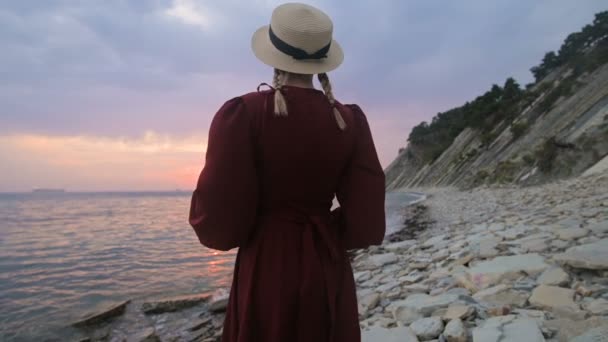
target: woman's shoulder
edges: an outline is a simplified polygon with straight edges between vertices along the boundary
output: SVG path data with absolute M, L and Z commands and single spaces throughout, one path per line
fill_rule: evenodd
M 361 107 L 358 104 L 354 103 L 348 103 L 344 104 L 338 101 L 336 101 L 336 106 L 341 112 L 345 112 L 349 113 L 352 117 L 352 120 L 357 124 L 358 124 L 362 121 L 363 121 L 367 122 L 367 118 L 365 113 Z

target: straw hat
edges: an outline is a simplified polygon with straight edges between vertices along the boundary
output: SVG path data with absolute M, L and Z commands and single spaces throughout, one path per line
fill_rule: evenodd
M 339 44 L 332 38 L 333 24 L 330 18 L 322 11 L 309 5 L 298 3 L 288 3 L 278 6 L 272 13 L 270 25 L 266 25 L 258 29 L 252 37 L 252 48 L 256 57 L 266 64 L 278 69 L 290 72 L 304 74 L 315 74 L 328 72 L 337 68 L 343 61 L 343 52 Z

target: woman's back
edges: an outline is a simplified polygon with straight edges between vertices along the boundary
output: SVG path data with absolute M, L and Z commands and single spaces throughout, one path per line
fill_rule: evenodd
M 289 108 L 289 117 L 277 117 L 269 110 L 259 113 L 262 117 L 258 119 L 258 139 L 259 149 L 256 156 L 259 167 L 259 178 L 261 186 L 261 207 L 268 208 L 289 204 L 316 209 L 329 210 L 341 176 L 354 149 L 355 138 L 353 126 L 343 132 L 338 128 L 331 114 L 331 107 L 322 91 L 310 88 L 283 86 L 281 90 L 286 98 Z M 266 104 L 273 94 L 264 93 L 248 95 L 262 97 Z M 352 122 L 351 118 L 344 119 Z

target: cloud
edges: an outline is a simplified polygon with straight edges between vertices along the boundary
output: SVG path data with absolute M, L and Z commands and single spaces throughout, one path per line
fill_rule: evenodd
M 164 12 L 169 16 L 174 17 L 184 22 L 184 23 L 199 26 L 205 29 L 209 29 L 213 23 L 207 10 L 203 8 L 198 4 L 191 0 L 174 0 L 172 6 Z
M 148 130 L 139 138 L 92 136 L 85 135 L 65 136 L 33 135 L 35 134 L 0 136 L 0 158 L 3 162 L 0 168 L 0 191 L 27 191 L 34 187 L 66 187 L 71 190 L 131 189 L 135 190 L 154 189 L 172 190 L 178 187 L 189 189 L 193 187 L 203 164 L 206 147 L 206 137 L 199 136 L 183 137 L 175 137 Z
M 183 137 L 206 135 L 212 116 L 221 104 L 234 96 L 251 91 L 261 82 L 270 82 L 272 70 L 256 60 L 250 50 L 251 34 L 260 26 L 268 23 L 273 8 L 284 1 L 276 0 L 156 0 L 152 1 L 124 0 L 90 1 L 51 0 L 47 1 L 4 1 L 0 9 L 0 136 L 77 136 L 140 139 L 148 130 L 165 134 L 178 141 Z M 334 21 L 335 35 L 346 52 L 344 65 L 330 75 L 337 98 L 346 103 L 359 103 L 368 112 L 385 166 L 405 143 L 410 128 L 437 113 L 459 105 L 512 76 L 523 84 L 532 80 L 528 69 L 539 62 L 546 51 L 557 49 L 567 34 L 590 22 L 595 12 L 606 9 L 605 0 L 574 1 L 476 0 L 453 2 L 385 0 L 376 2 L 315 0 L 307 2 L 328 12 Z M 4 147 L 0 165 L 11 163 L 11 155 Z

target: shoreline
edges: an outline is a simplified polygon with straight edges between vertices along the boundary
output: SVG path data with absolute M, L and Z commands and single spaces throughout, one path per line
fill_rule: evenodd
M 356 284 L 363 341 L 380 341 L 391 337 L 406 341 L 421 341 L 443 338 L 449 341 L 493 341 L 485 337 L 499 332 L 505 336 L 504 342 L 518 330 L 526 331 L 531 341 L 565 341 L 583 334 L 604 334 L 608 329 L 608 259 L 597 258 L 608 253 L 608 176 L 595 175 L 528 188 L 478 188 L 461 192 L 452 188 L 400 189 L 420 197 L 402 208 L 404 228 L 386 236 L 384 244 L 351 252 Z M 214 296 L 194 297 L 180 301 L 174 298 L 150 301 L 147 306 L 161 306 L 157 313 L 142 314 L 143 302 L 127 304 L 125 312 L 103 329 L 91 328 L 80 341 L 102 341 L 110 336 L 142 341 L 158 339 L 179 341 L 217 341 L 220 335 L 227 295 L 225 291 Z M 595 255 L 590 256 L 591 264 L 576 259 L 576 253 L 588 253 L 590 248 Z

